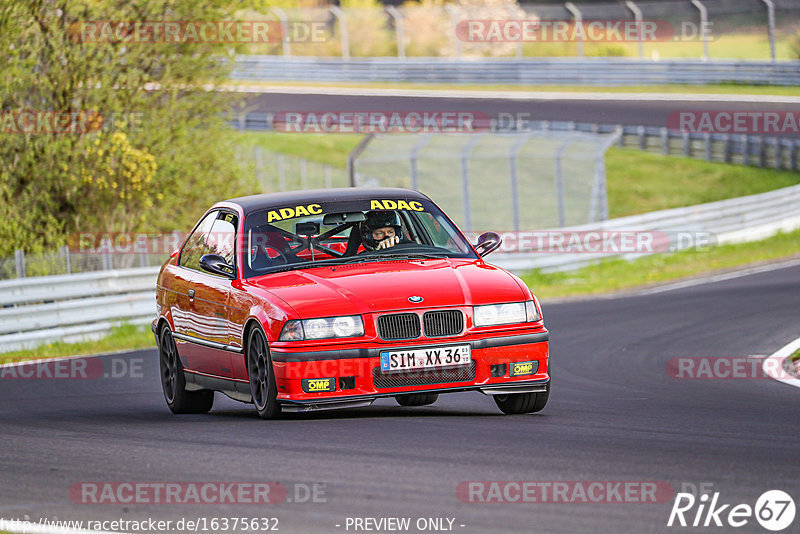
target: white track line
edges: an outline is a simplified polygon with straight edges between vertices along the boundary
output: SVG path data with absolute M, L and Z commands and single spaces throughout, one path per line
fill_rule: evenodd
M 550 91 L 502 91 L 480 90 L 363 88 L 356 87 L 298 86 L 291 85 L 281 86 L 244 84 L 226 84 L 221 88 L 234 92 L 276 94 L 284 93 L 314 95 L 385 97 L 465 99 L 536 100 L 641 101 L 698 102 L 711 102 L 800 104 L 800 97 L 773 95 L 708 94 L 662 93 L 627 93 Z
M 763 362 L 762 367 L 766 375 L 780 382 L 800 388 L 800 379 L 788 375 L 784 370 L 784 361 L 792 354 L 800 348 L 800 338 L 797 338 L 768 357 Z

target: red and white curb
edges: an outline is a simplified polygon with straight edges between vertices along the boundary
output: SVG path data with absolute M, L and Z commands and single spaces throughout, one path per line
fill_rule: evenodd
M 762 365 L 764 371 L 766 375 L 780 382 L 800 388 L 800 379 L 792 376 L 784 371 L 784 366 L 785 360 L 800 348 L 800 338 L 797 338 L 774 353 L 765 359 Z

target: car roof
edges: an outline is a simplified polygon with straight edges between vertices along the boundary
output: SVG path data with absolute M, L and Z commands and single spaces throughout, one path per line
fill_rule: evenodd
M 271 207 L 295 203 L 347 201 L 377 199 L 406 199 L 429 200 L 427 196 L 415 190 L 400 188 L 350 188 L 319 189 L 262 194 L 235 198 L 224 201 L 224 204 L 237 204 L 245 214 L 255 211 Z

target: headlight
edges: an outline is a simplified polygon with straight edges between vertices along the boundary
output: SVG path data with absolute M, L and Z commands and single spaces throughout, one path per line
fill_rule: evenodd
M 491 305 L 477 306 L 473 307 L 474 324 L 479 327 L 497 325 L 531 322 L 540 321 L 540 317 L 533 301 Z
M 364 336 L 364 329 L 361 317 L 357 316 L 347 316 L 288 321 L 284 326 L 279 337 L 280 341 L 307 340 Z

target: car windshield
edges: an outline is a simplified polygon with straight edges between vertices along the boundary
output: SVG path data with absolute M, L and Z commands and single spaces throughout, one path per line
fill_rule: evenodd
M 245 278 L 287 270 L 348 263 L 363 263 L 385 259 L 452 258 L 478 258 L 463 235 L 443 213 L 430 201 L 399 198 L 317 202 L 272 207 L 250 213 L 246 216 L 243 240 L 243 264 Z

